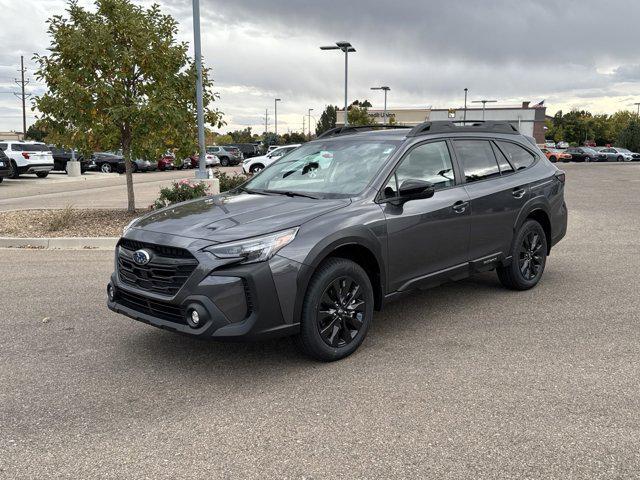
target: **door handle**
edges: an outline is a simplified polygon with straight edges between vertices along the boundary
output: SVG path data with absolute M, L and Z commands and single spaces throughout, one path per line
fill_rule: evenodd
M 513 197 L 517 198 L 518 199 L 523 198 L 526 192 L 527 191 L 523 188 L 521 187 L 517 187 L 513 189 L 512 192 Z
M 453 204 L 452 208 L 455 213 L 461 213 L 465 212 L 470 202 L 466 201 L 458 201 Z

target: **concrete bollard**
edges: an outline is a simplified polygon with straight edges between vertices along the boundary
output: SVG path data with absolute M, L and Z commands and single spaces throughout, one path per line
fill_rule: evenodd
M 68 161 L 66 165 L 66 171 L 68 176 L 71 177 L 80 177 L 82 173 L 81 170 L 81 165 L 79 161 Z

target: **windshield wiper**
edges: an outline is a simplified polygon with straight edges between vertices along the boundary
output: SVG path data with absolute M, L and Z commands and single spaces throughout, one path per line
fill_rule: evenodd
M 320 197 L 309 194 L 299 192 L 291 191 L 269 190 L 263 190 L 263 192 L 273 194 L 285 195 L 291 197 L 295 197 L 295 196 L 308 198 L 315 199 L 319 199 Z
M 239 187 L 238 189 L 241 191 L 251 194 L 255 194 L 266 195 L 267 193 L 263 192 L 265 191 L 259 190 L 249 189 L 245 187 Z

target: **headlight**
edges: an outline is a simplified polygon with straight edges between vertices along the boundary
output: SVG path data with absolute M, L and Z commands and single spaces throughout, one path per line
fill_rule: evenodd
M 242 263 L 252 263 L 264 261 L 271 258 L 282 248 L 294 240 L 298 231 L 297 227 L 295 228 L 245 240 L 210 246 L 204 250 L 219 258 L 226 259 L 240 258 Z
M 126 233 L 138 219 L 137 217 L 136 219 L 134 219 L 130 222 L 124 227 L 122 235 L 124 236 Z

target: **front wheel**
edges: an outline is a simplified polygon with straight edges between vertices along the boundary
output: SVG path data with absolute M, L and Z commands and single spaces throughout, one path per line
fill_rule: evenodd
M 547 242 L 545 233 L 541 225 L 536 220 L 527 220 L 521 227 L 516 236 L 511 252 L 511 263 L 507 266 L 497 268 L 497 272 L 500 282 L 507 288 L 514 290 L 526 290 L 536 286 L 542 276 L 546 264 L 547 250 Z
M 46 178 L 49 174 L 49 172 L 48 171 L 45 171 L 41 172 L 36 172 L 36 176 L 39 178 Z
M 110 164 L 108 163 L 103 163 L 100 168 L 103 173 L 110 173 L 112 172 L 112 168 Z
M 255 164 L 250 167 L 250 173 L 255 174 L 256 174 L 263 170 L 264 168 L 264 166 L 260 164 Z
M 307 354 L 321 361 L 334 361 L 344 358 L 354 352 L 362 343 L 371 324 L 373 315 L 374 299 L 371 282 L 366 272 L 355 262 L 341 258 L 331 258 L 322 263 L 311 279 L 304 299 L 299 340 L 302 350 Z
M 622 156 L 618 156 L 617 159 L 618 162 L 622 162 L 624 160 Z
M 551 156 L 550 158 L 549 156 L 549 161 L 553 163 L 556 163 L 557 160 L 555 156 Z
M 221 157 L 220 160 L 220 164 L 225 167 L 229 166 L 229 159 L 226 157 Z

